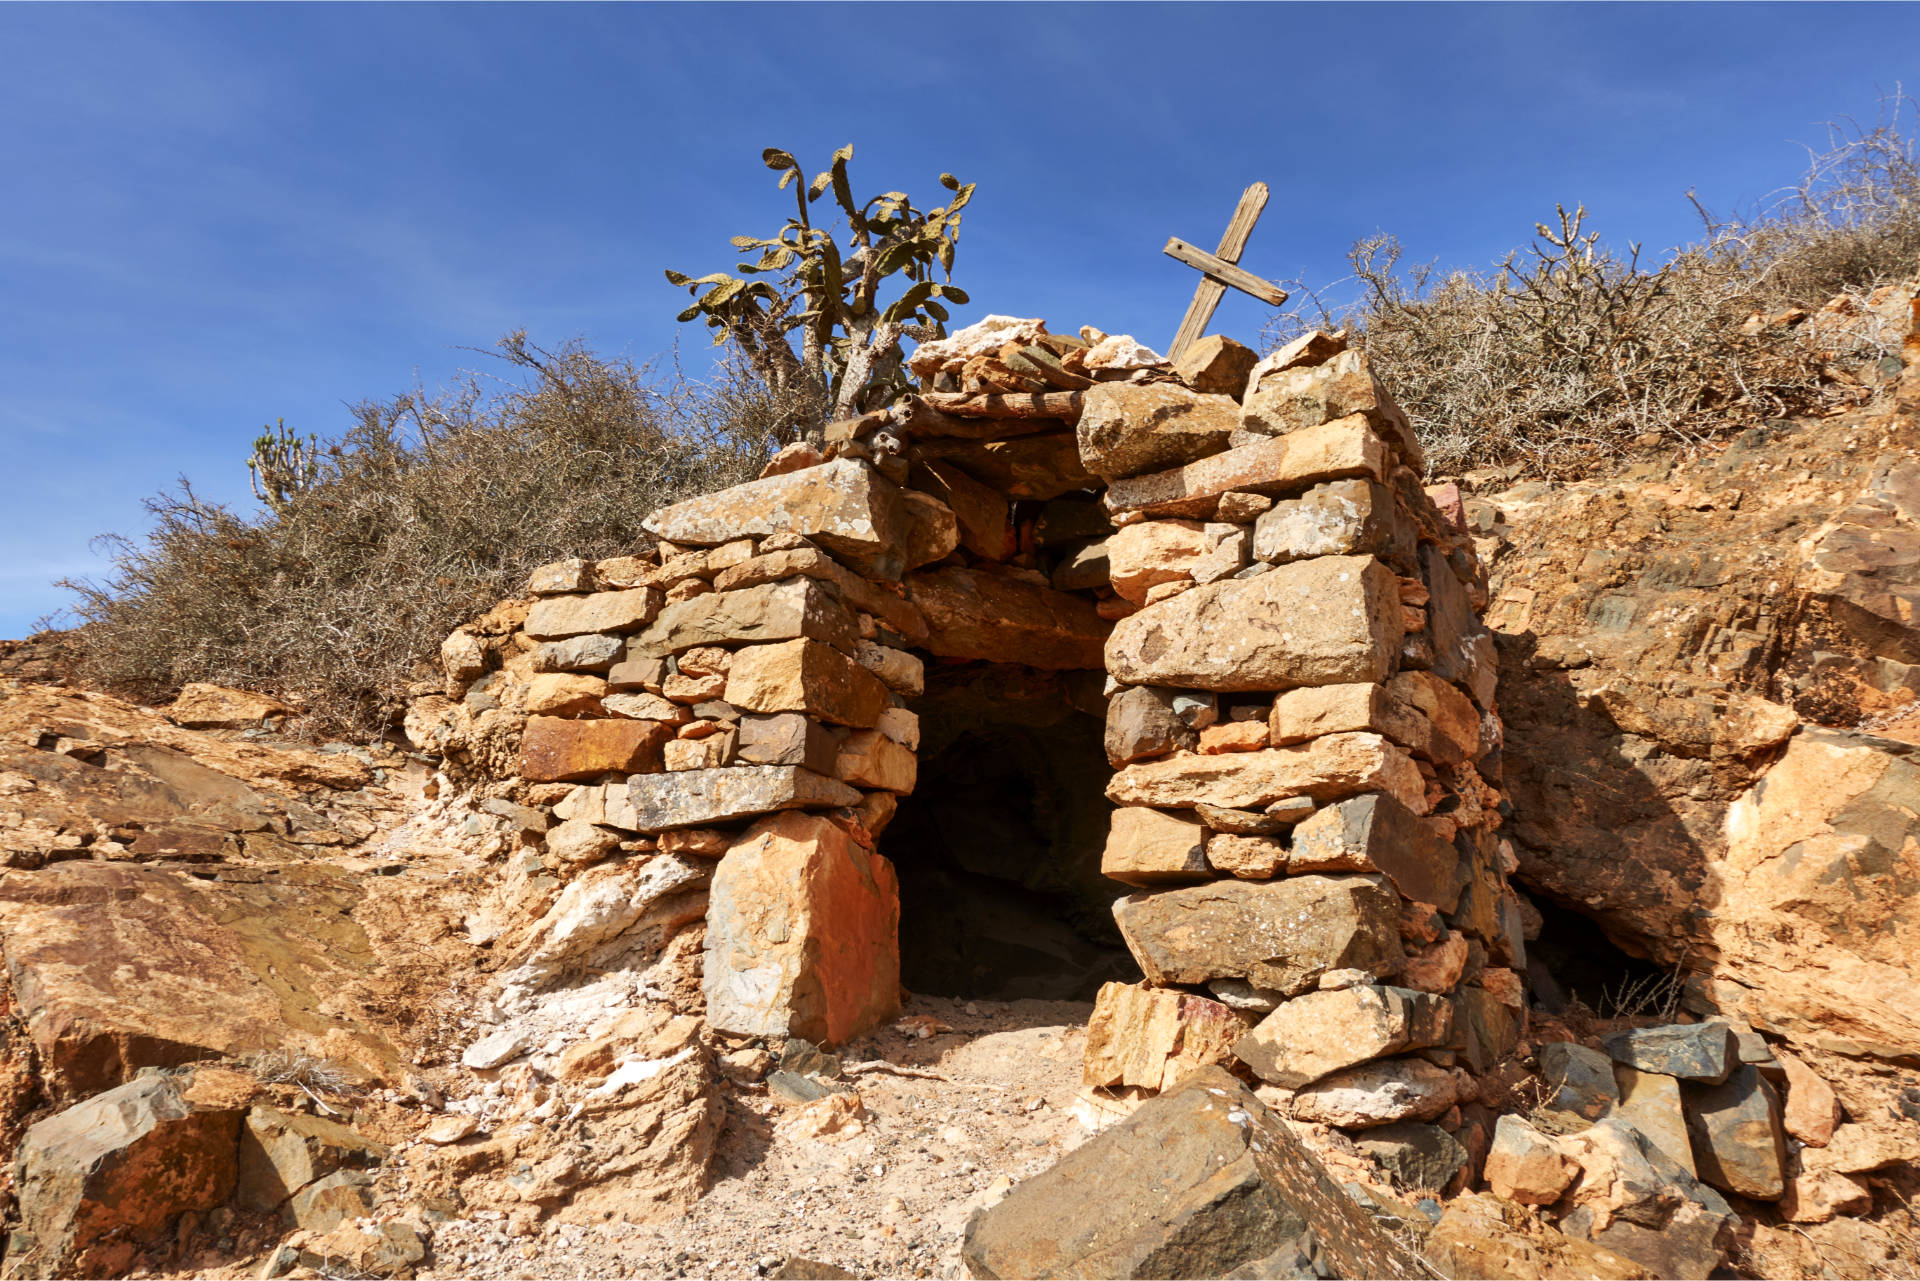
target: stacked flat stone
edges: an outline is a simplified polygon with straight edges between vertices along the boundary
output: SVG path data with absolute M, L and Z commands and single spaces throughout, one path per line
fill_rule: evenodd
M 1088 1037 L 1088 1084 L 1158 1090 L 1204 1062 L 1237 1063 L 1293 1094 L 1295 1115 L 1353 1127 L 1440 1116 L 1470 1092 L 1470 1080 L 1512 1050 L 1521 1030 L 1524 959 L 1520 905 L 1504 882 L 1493 645 L 1476 615 L 1485 587 L 1466 534 L 1419 485 L 1420 451 L 1407 422 L 1355 350 L 1317 332 L 1246 368 L 1238 396 L 1158 385 L 1122 385 L 1091 390 L 1077 427 L 1083 463 L 1108 481 L 1104 502 L 1119 530 L 1105 544 L 1112 585 L 1126 605 L 1104 653 L 1111 682 L 1107 739 L 1115 813 L 1102 870 L 1138 890 L 1116 903 L 1115 916 L 1147 982 L 1103 989 Z M 1229 348 L 1213 339 L 1193 358 L 1226 365 Z

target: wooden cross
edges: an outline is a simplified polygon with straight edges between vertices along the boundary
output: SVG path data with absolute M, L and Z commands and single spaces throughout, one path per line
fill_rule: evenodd
M 1164 253 L 1205 273 L 1169 349 L 1169 359 L 1177 360 L 1183 351 L 1202 335 L 1229 285 L 1277 307 L 1284 304 L 1289 295 L 1284 289 L 1237 266 L 1237 262 L 1268 199 L 1269 188 L 1258 181 L 1245 190 L 1214 255 L 1175 237 L 1168 240 Z

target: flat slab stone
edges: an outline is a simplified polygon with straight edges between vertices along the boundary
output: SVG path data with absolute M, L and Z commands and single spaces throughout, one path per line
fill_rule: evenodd
M 1426 809 L 1424 781 L 1409 755 L 1379 735 L 1356 733 L 1324 736 L 1307 744 L 1217 755 L 1183 755 L 1131 764 L 1115 772 L 1106 793 L 1116 804 L 1190 808 L 1202 803 L 1233 809 L 1258 809 L 1288 797 L 1309 796 L 1320 802 L 1340 800 L 1367 791 L 1385 791 L 1416 812 Z
M 1137 511 L 1149 516 L 1185 516 L 1205 518 L 1214 515 L 1220 496 L 1232 490 L 1273 495 L 1297 492 L 1326 481 L 1355 477 L 1384 481 L 1389 467 L 1389 449 L 1361 416 L 1357 415 L 1308 429 L 1248 444 L 1170 470 L 1113 481 L 1104 500 L 1110 512 Z
M 1738 1061 L 1735 1033 L 1729 1024 L 1718 1022 L 1691 1023 L 1619 1030 L 1601 1039 L 1605 1050 L 1616 1062 L 1647 1072 L 1658 1073 L 1697 1083 L 1717 1084 L 1725 1080 Z
M 1111 627 L 1089 600 L 1012 577 L 953 567 L 908 575 L 907 584 L 910 600 L 924 614 L 929 632 L 924 647 L 935 656 L 1008 662 L 1049 670 L 1100 669 L 1103 665 L 1103 648 Z
M 763 643 L 806 637 L 852 652 L 858 637 L 858 628 L 844 605 L 812 578 L 801 577 L 732 591 L 709 593 L 667 606 L 653 623 L 629 644 L 629 658 L 662 658 L 695 646 L 747 642 Z
M 1374 792 L 1322 808 L 1294 828 L 1290 864 L 1309 867 L 1317 863 L 1357 870 L 1375 870 L 1385 873 L 1404 898 L 1433 905 L 1445 913 L 1455 910 L 1465 883 L 1460 857 L 1452 841 L 1439 835 L 1433 821 L 1419 817 L 1392 796 Z
M 1282 566 L 1249 579 L 1228 579 L 1194 587 L 1117 622 L 1105 648 L 1106 669 L 1124 684 L 1172 686 L 1215 691 L 1279 691 L 1304 686 L 1383 681 L 1391 673 L 1400 648 L 1404 626 L 1395 574 L 1373 557 L 1324 557 Z
M 671 725 L 658 721 L 622 719 L 578 719 L 543 716 L 529 716 L 522 736 L 519 771 L 524 779 L 534 782 L 572 781 L 592 778 L 607 773 L 651 773 L 662 769 L 662 746 L 675 735 Z
M 746 647 L 734 653 L 725 687 L 725 700 L 735 708 L 758 713 L 802 713 L 836 724 L 867 728 L 876 724 L 890 697 L 887 685 L 871 671 L 830 646 L 802 637 L 786 642 Z
M 664 598 L 660 591 L 651 586 L 636 589 L 577 595 L 548 596 L 537 601 L 530 610 L 524 627 L 527 634 L 535 639 L 548 640 L 587 634 L 631 632 L 653 620 L 659 612 Z
M 1255 986 L 1292 996 L 1309 988 L 1330 970 L 1361 969 L 1382 977 L 1396 973 L 1405 961 L 1398 930 L 1400 903 L 1393 891 L 1372 877 L 1307 875 L 1260 882 L 1226 880 L 1124 897 L 1114 904 L 1115 921 L 1146 978 L 1155 985 L 1202 984 L 1218 978 L 1244 978 Z
M 1352 415 L 1362 416 L 1396 446 L 1404 462 L 1417 472 L 1424 466 L 1424 455 L 1406 416 L 1371 373 L 1364 351 L 1346 350 L 1320 364 L 1285 367 L 1255 366 L 1243 402 L 1242 425 L 1248 430 L 1281 436 Z
M 1191 816 L 1145 807 L 1120 807 L 1113 811 L 1108 838 L 1102 854 L 1101 874 L 1130 885 L 1142 886 L 1212 879 L 1207 856 L 1208 829 Z
M 1725 1191 L 1759 1200 L 1779 1200 L 1785 1191 L 1786 1148 L 1779 1094 L 1754 1066 L 1742 1064 L 1720 1084 L 1684 1086 L 1682 1092 L 1695 1163 L 1701 1181 Z
M 1351 1277 L 1421 1276 L 1421 1265 L 1329 1177 L 1323 1166 L 1243 1084 L 1220 1068 L 1203 1068 L 1140 1107 L 1131 1117 L 1094 1137 L 1048 1170 L 1017 1185 L 1002 1202 L 973 1216 L 966 1229 L 962 1255 L 971 1275 L 980 1278 L 1123 1277 L 1220 1277 L 1282 1252 L 1307 1229 L 1337 1275 Z
M 1185 464 L 1227 450 L 1230 435 L 1240 427 L 1240 406 L 1229 394 L 1204 395 L 1172 383 L 1143 384 L 1103 383 L 1086 390 L 1076 431 L 1079 457 L 1089 473 L 1108 478 L 1132 476 Z
M 864 574 L 896 581 L 902 573 L 906 523 L 897 488 L 864 460 L 842 459 L 742 484 L 657 510 L 641 522 L 649 532 L 675 543 L 710 547 L 744 537 L 791 533 L 811 538 Z
M 720 822 L 793 808 L 850 806 L 860 803 L 862 793 L 844 783 L 794 765 L 748 765 L 633 776 L 626 784 L 632 808 L 633 830 L 648 832 Z
M 1289 1088 L 1298 1088 L 1339 1070 L 1405 1050 L 1444 1044 L 1451 1031 L 1451 1004 L 1445 998 L 1404 988 L 1359 984 L 1334 990 L 1307 992 L 1281 1004 L 1235 1044 L 1235 1054 L 1263 1080 Z

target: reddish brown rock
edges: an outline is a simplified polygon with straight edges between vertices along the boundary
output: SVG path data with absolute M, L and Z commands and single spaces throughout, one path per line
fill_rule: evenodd
M 785 813 L 756 822 L 718 863 L 710 893 L 703 982 L 708 1022 L 717 1029 L 745 1035 L 803 1037 L 821 1044 L 838 1044 L 894 1017 L 899 1003 L 898 890 L 892 863 L 858 845 L 840 826 L 822 816 Z
M 178 725 L 189 728 L 245 729 L 261 726 L 269 718 L 286 718 L 297 714 L 297 708 L 264 694 L 203 683 L 191 683 L 184 686 L 174 701 L 165 711 L 167 718 Z
M 924 465 L 915 482 L 915 488 L 931 494 L 951 509 L 957 522 L 959 544 L 977 556 L 990 561 L 1004 560 L 1016 550 L 1010 505 L 1003 495 L 973 478 L 952 464 L 936 460 Z
M 906 581 L 911 600 L 925 616 L 929 630 L 926 648 L 936 656 L 1018 663 L 1044 669 L 1099 669 L 1109 626 L 1089 601 L 1017 578 L 954 567 L 911 574 Z
M 1383 681 L 1392 671 L 1400 646 L 1402 628 L 1396 576 L 1371 557 L 1325 557 L 1284 566 L 1249 579 L 1231 579 L 1202 585 L 1154 605 L 1116 623 L 1105 650 L 1107 670 L 1127 684 L 1154 684 L 1219 691 L 1279 691 L 1301 686 Z
M 917 777 L 917 759 L 914 752 L 889 738 L 876 728 L 857 730 L 848 735 L 839 747 L 832 773 L 836 778 L 859 787 L 901 793 L 913 792 Z
M 521 740 L 519 774 L 530 782 L 568 781 L 591 778 L 606 773 L 649 773 L 662 769 L 662 747 L 675 736 L 671 727 L 661 722 L 629 719 L 579 720 L 535 716 L 528 718 Z

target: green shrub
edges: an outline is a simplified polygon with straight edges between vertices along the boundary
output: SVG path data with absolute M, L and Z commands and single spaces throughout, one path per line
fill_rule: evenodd
M 1536 242 L 1489 272 L 1401 267 L 1402 245 L 1389 234 L 1363 239 L 1351 250 L 1352 277 L 1329 290 L 1302 290 L 1303 303 L 1269 324 L 1271 347 L 1311 328 L 1347 328 L 1412 418 L 1436 473 L 1515 462 L 1538 474 L 1572 475 L 1655 440 L 1695 440 L 1742 429 L 1764 418 L 1821 412 L 1866 398 L 1867 389 L 1844 372 L 1892 352 L 1872 324 L 1770 325 L 1745 333 L 1747 317 L 1816 309 L 1841 294 L 1862 302 L 1874 288 L 1920 275 L 1920 162 L 1902 124 L 1913 104 L 1892 97 L 1875 127 L 1832 126 L 1828 150 L 1813 155 L 1801 182 L 1745 217 L 1719 220 L 1698 204 L 1705 235 L 1652 271 L 1641 265 L 1639 247 L 1612 253 L 1585 226 L 1585 209 L 1559 209 L 1553 225 L 1538 224 Z
M 273 692 L 306 706 L 312 734 L 378 735 L 389 725 L 409 686 L 437 670 L 425 666 L 448 631 L 501 598 L 522 592 L 528 569 L 559 558 L 623 555 L 652 544 L 639 522 L 655 506 L 751 478 L 763 463 L 783 410 L 738 358 L 728 359 L 710 382 L 655 378 L 629 362 L 602 360 L 576 343 L 545 352 L 515 332 L 498 345 L 511 378 L 466 377 L 447 394 L 413 393 L 356 407 L 353 426 L 337 440 L 317 442 L 313 476 L 279 490 L 269 510 L 249 515 L 203 500 L 186 481 L 147 502 L 154 528 L 140 540 L 112 536 L 112 569 L 99 580 L 66 581 L 80 626 L 69 642 L 83 681 L 151 701 L 165 700 L 187 681 L 206 681 Z

